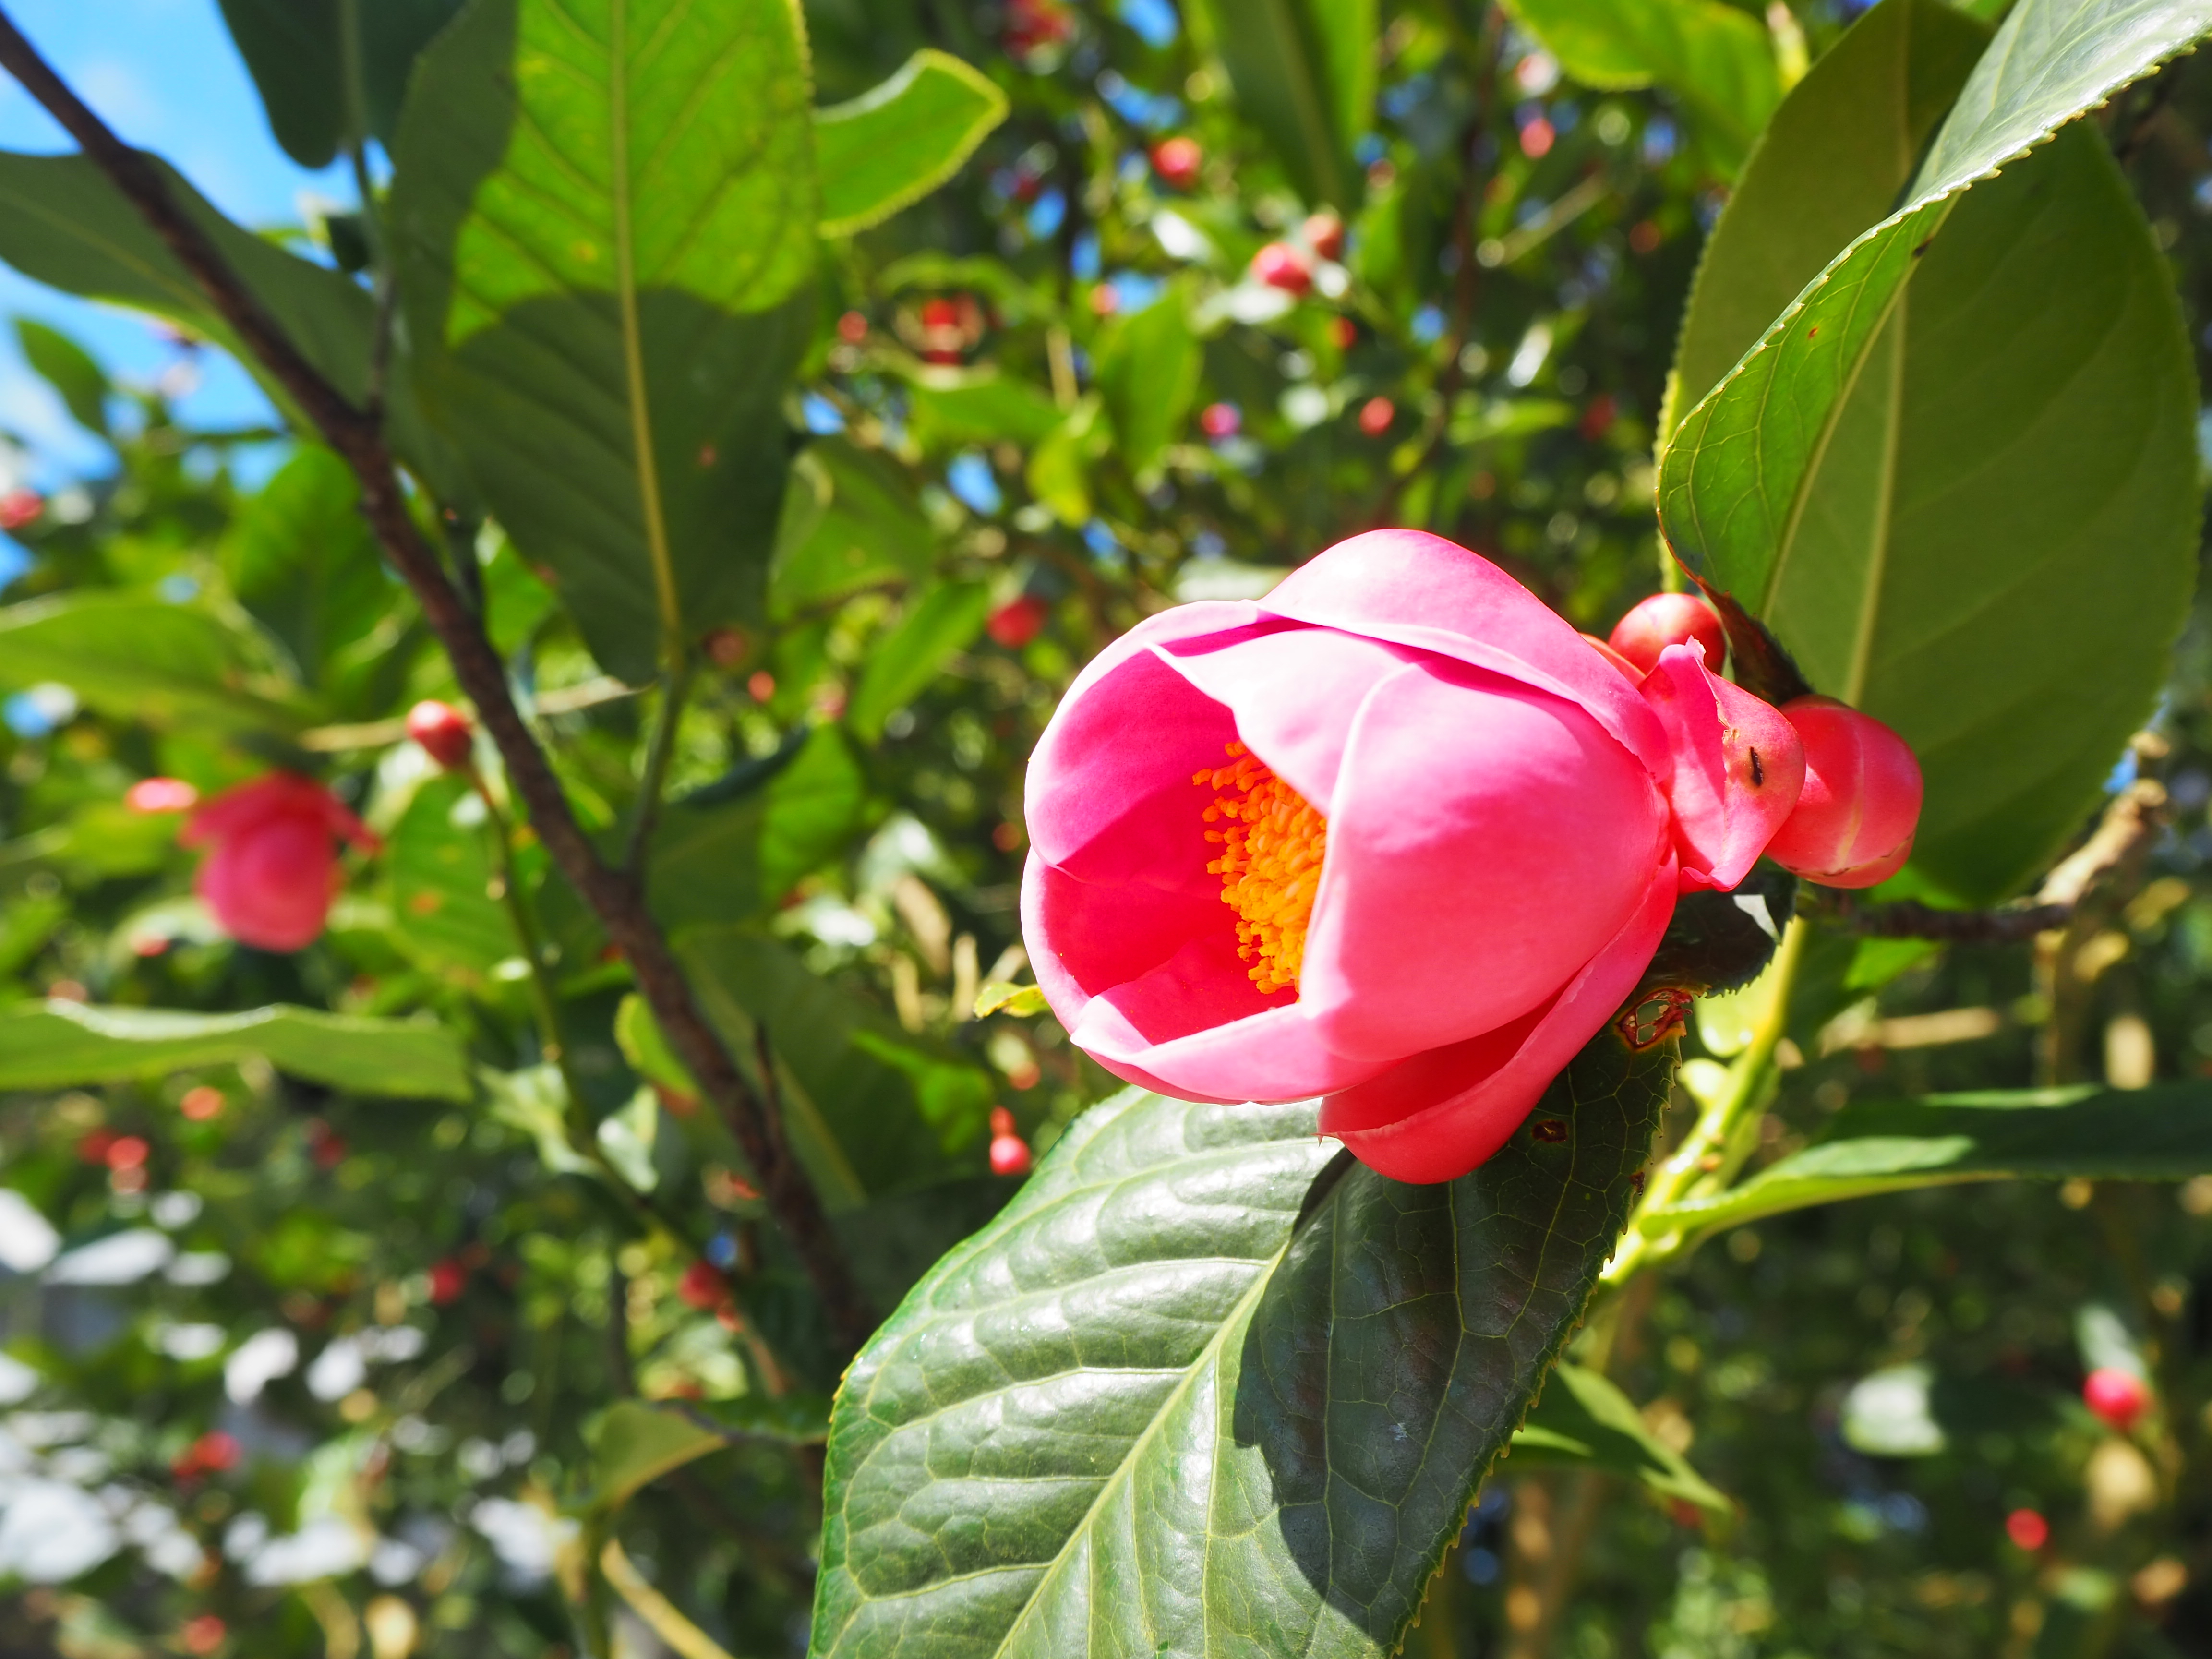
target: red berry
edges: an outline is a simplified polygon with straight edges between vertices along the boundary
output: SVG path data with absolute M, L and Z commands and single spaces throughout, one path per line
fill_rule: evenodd
M 1178 189 L 1187 189 L 1197 179 L 1202 164 L 1203 153 L 1200 145 L 1190 137 L 1179 136 L 1162 140 L 1152 151 L 1152 164 L 1164 183 Z
M 238 1441 L 227 1431 L 214 1431 L 202 1436 L 194 1444 L 188 1454 L 201 1468 L 212 1472 L 222 1472 L 235 1467 L 240 1459 L 241 1449 Z
M 1241 413 L 1237 405 L 1224 402 L 1209 404 L 1202 411 L 1200 417 L 1200 430 L 1210 439 L 1219 441 L 1235 436 L 1241 430 Z
M 1920 769 L 1908 744 L 1888 726 L 1831 698 L 1808 696 L 1786 703 L 1782 709 L 1803 743 L 1807 775 L 1797 805 L 1769 843 L 1768 857 L 1806 879 L 1833 887 L 1862 888 L 1874 885 L 1897 872 L 1911 852 L 1923 796 Z
M 407 734 L 442 769 L 451 771 L 465 769 L 471 762 L 473 747 L 473 727 L 466 714 L 451 705 L 433 699 L 416 702 L 406 718 Z
M 992 1170 L 996 1175 L 1009 1176 L 1026 1175 L 1032 1167 L 1032 1154 L 1027 1143 L 1017 1134 L 996 1134 L 990 1143 L 989 1156 Z
M 119 1138 L 114 1131 L 103 1127 L 89 1131 L 77 1141 L 76 1150 L 79 1159 L 87 1164 L 104 1166 L 107 1164 L 111 1150 Z
M 189 1121 L 198 1122 L 211 1120 L 221 1114 L 226 1103 L 222 1091 L 211 1085 L 203 1085 L 189 1089 L 178 1103 L 180 1115 Z
M 125 793 L 125 803 L 131 811 L 146 815 L 190 811 L 199 800 L 197 787 L 184 781 L 166 777 L 145 778 L 131 785 Z
M 850 345 L 859 345 L 866 341 L 869 329 L 868 320 L 864 313 L 855 310 L 843 313 L 836 323 L 836 331 L 841 340 Z
M 692 1261 L 678 1283 L 678 1292 L 679 1298 L 690 1307 L 703 1310 L 714 1309 L 729 1297 L 726 1282 L 720 1271 L 705 1260 Z
M 143 1138 L 133 1135 L 121 1135 L 111 1139 L 105 1149 L 104 1161 L 111 1170 L 137 1170 L 144 1167 L 151 1148 Z
M 2033 1510 L 2022 1508 L 2012 1511 L 2005 1517 L 2004 1527 L 2008 1536 L 2015 1546 L 2025 1551 L 2033 1552 L 2040 1550 L 2048 1540 L 2050 1531 L 2049 1524 L 2044 1516 Z
M 989 1125 L 992 1134 L 995 1137 L 1018 1134 L 1017 1121 L 1010 1109 L 1001 1105 L 992 1107 L 989 1115 Z
M 2091 1412 L 2111 1428 L 2123 1434 L 2130 1432 L 2150 1406 L 2151 1397 L 2147 1383 L 2134 1372 L 2113 1366 L 2094 1370 L 2085 1381 L 2081 1396 Z
M 1388 433 L 1395 419 L 1395 410 L 1392 400 L 1387 397 L 1378 396 L 1368 400 L 1360 409 L 1358 418 L 1361 431 L 1370 437 L 1380 437 Z
M 1547 119 L 1540 116 L 1521 129 L 1520 143 L 1524 155 L 1532 159 L 1540 159 L 1550 151 L 1556 141 L 1556 130 Z
M 1334 213 L 1323 211 L 1310 215 L 1304 222 L 1303 234 L 1307 243 L 1320 258 L 1333 262 L 1340 258 L 1345 247 L 1345 227 L 1340 218 Z
M 430 1300 L 434 1306 L 446 1306 L 459 1299 L 465 1291 L 468 1278 L 467 1270 L 457 1261 L 447 1257 L 433 1265 L 428 1273 Z
M 182 1643 L 187 1652 L 200 1659 L 214 1654 L 222 1647 L 227 1638 L 227 1626 L 223 1620 L 216 1614 L 209 1613 L 197 1616 L 186 1622 L 182 1630 Z
M 1255 255 L 1251 264 L 1251 273 L 1260 283 L 1302 297 L 1312 286 L 1311 270 L 1304 254 L 1288 244 L 1278 241 L 1267 244 Z
M 28 526 L 43 515 L 46 499 L 36 491 L 27 488 L 16 488 L 0 494 L 0 530 L 11 532 Z
M 1607 643 L 1643 672 L 1649 674 L 1667 646 L 1694 641 L 1704 649 L 1706 667 L 1717 673 L 1723 664 L 1726 640 L 1718 614 L 1702 599 L 1688 593 L 1661 592 L 1639 602 L 1613 627 Z
M 1020 648 L 1036 636 L 1048 617 L 1048 609 L 1041 599 L 1024 593 L 992 612 L 986 623 L 986 632 L 994 641 L 1009 648 Z

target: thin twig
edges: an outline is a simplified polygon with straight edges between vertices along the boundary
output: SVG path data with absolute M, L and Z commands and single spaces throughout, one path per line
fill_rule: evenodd
M 1822 905 L 1819 918 L 1848 933 L 1867 937 L 1923 939 L 1952 943 L 2002 944 L 2026 941 L 2044 932 L 2063 927 L 2074 913 L 2072 905 L 2039 904 L 2016 908 L 1981 911 L 1943 911 L 1910 900 L 1863 907 L 1844 896 Z
M 592 908 L 625 959 L 671 1046 L 726 1118 L 760 1177 L 768 1204 L 805 1265 L 840 1342 L 856 1351 L 875 1322 L 805 1172 L 770 1140 L 761 1103 L 702 1012 L 672 950 L 631 881 L 605 863 L 580 824 L 508 690 L 502 661 L 416 528 L 391 454 L 374 423 L 310 363 L 228 264 L 201 226 L 180 210 L 149 158 L 127 145 L 78 98 L 0 9 L 0 62 L 69 133 L 162 240 L 255 358 L 266 368 L 330 447 L 349 462 L 361 485 L 362 511 L 387 558 L 413 592 L 505 762 L 509 779 L 553 861 Z

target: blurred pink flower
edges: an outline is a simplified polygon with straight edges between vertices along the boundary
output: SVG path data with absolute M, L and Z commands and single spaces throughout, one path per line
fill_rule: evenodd
M 224 930 L 240 942 L 270 951 L 299 951 L 320 934 L 341 878 L 336 858 L 337 838 L 373 851 L 380 843 L 356 816 L 319 784 L 291 772 L 274 772 L 226 792 L 194 813 L 179 837 L 184 846 L 211 848 L 197 876 L 195 887 Z

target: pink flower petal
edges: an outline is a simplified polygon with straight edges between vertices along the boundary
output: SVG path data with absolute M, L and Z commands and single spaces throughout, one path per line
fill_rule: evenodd
M 1199 934 L 1218 935 L 1234 949 L 1234 916 L 1220 901 L 1218 878 L 1206 875 L 1195 850 L 1170 868 L 1194 872 L 1198 880 L 1185 890 L 1170 890 L 1139 879 L 1091 883 L 1047 863 L 1032 850 L 1025 873 L 1022 900 L 1024 933 L 1042 989 L 1065 1021 L 1075 1020 L 1091 999 L 1139 977 L 1166 963 Z M 1250 990 L 1249 978 L 1240 963 L 1236 974 Z
M 1668 782 L 1683 886 L 1733 889 L 1750 870 L 1797 802 L 1806 776 L 1803 748 L 1794 728 L 1779 710 L 1705 669 L 1698 645 L 1668 646 L 1639 689 L 1667 731 L 1673 759 Z
M 321 933 L 334 893 L 337 872 L 328 831 L 320 823 L 297 814 L 270 818 L 223 841 L 200 866 L 194 885 L 225 932 L 244 943 L 270 951 L 288 951 L 302 949 Z
M 1642 902 L 1613 940 L 1555 1000 L 1512 1028 L 1415 1057 L 1368 1083 L 1330 1096 L 1322 1103 L 1321 1130 L 1340 1139 L 1361 1161 L 1391 1178 L 1416 1183 L 1455 1180 L 1496 1153 L 1577 1051 L 1602 1029 L 1642 978 L 1674 909 L 1678 877 L 1670 859 L 1647 888 Z
M 1383 1063 L 1510 1024 L 1552 995 L 1613 938 L 1643 902 L 1652 870 L 1666 858 L 1666 807 L 1644 769 L 1577 704 L 1458 664 L 1432 659 L 1402 669 L 1376 687 L 1362 707 L 1330 805 L 1327 861 L 1307 939 L 1301 998 L 1334 1052 Z

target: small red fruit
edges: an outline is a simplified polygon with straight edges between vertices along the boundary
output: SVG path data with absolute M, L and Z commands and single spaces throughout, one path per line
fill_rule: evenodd
M 1241 413 L 1237 405 L 1224 402 L 1216 402 L 1207 405 L 1200 416 L 1200 428 L 1206 437 L 1218 441 L 1235 436 L 1241 429 Z
M 471 763 L 473 747 L 473 727 L 466 714 L 451 705 L 434 699 L 416 702 L 406 718 L 407 735 L 421 746 L 440 767 L 450 772 L 463 769 Z
M 1532 159 L 1540 159 L 1553 149 L 1557 137 L 1555 127 L 1546 118 L 1538 116 L 1521 129 L 1520 144 L 1524 155 Z
M 157 814 L 190 811 L 199 799 L 198 789 L 187 781 L 168 777 L 145 778 L 131 785 L 125 793 L 125 803 L 131 811 L 143 814 Z
M 1152 161 L 1155 171 L 1164 183 L 1176 189 L 1188 189 L 1198 178 L 1203 161 L 1203 150 L 1195 141 L 1187 137 L 1179 136 L 1164 139 L 1152 149 Z
M 1387 397 L 1378 396 L 1368 400 L 1360 409 L 1358 420 L 1361 431 L 1370 437 L 1380 437 L 1388 433 L 1395 419 L 1395 410 L 1392 400 Z
M 686 1269 L 678 1284 L 678 1293 L 680 1299 L 691 1308 L 705 1310 L 715 1308 L 728 1299 L 728 1287 L 723 1274 L 709 1262 L 702 1260 L 693 1261 Z
M 1312 214 L 1304 222 L 1303 234 L 1307 243 L 1321 259 L 1334 262 L 1341 258 L 1345 246 L 1345 227 L 1340 218 L 1334 213 L 1323 211 Z
M 469 1272 L 457 1261 L 447 1257 L 433 1265 L 428 1273 L 430 1300 L 434 1306 L 446 1306 L 459 1299 L 466 1287 Z
M 110 1170 L 137 1170 L 144 1166 L 151 1152 L 149 1144 L 143 1138 L 135 1135 L 123 1135 L 113 1138 L 106 1146 L 104 1160 Z
M 87 1164 L 106 1167 L 112 1149 L 120 1137 L 112 1130 L 103 1127 L 89 1131 L 77 1140 L 76 1150 L 79 1159 Z
M 2050 1524 L 2041 1514 L 2031 1509 L 2021 1508 L 2011 1511 L 2005 1518 L 2004 1526 L 2007 1535 L 2014 1545 L 2024 1551 L 2039 1552 L 2049 1540 Z
M 1009 648 L 1018 648 L 1029 643 L 1041 630 L 1048 615 L 1045 603 L 1032 595 L 1023 594 L 992 612 L 986 623 L 986 633 L 994 642 Z
M 226 1103 L 222 1091 L 211 1085 L 202 1085 L 188 1090 L 178 1103 L 180 1115 L 189 1121 L 198 1122 L 209 1121 L 221 1115 Z
M 989 1148 L 989 1159 L 993 1173 L 1004 1176 L 1021 1176 L 1030 1172 L 1033 1163 L 1031 1152 L 1027 1143 L 1018 1135 L 1002 1134 L 993 1137 Z
M 859 345 L 866 341 L 869 330 L 868 319 L 863 313 L 852 309 L 842 313 L 837 320 L 836 331 L 841 340 L 849 345 Z
M 182 1643 L 186 1650 L 198 1659 L 205 1659 L 221 1648 L 227 1638 L 227 1626 L 222 1619 L 213 1613 L 198 1615 L 186 1622 L 181 1632 Z
M 15 488 L 0 495 L 0 529 L 10 532 L 29 526 L 42 516 L 46 505 L 44 497 L 37 491 L 26 488 Z
M 1340 350 L 1349 350 L 1358 343 L 1358 331 L 1356 323 L 1349 317 L 1340 315 L 1332 319 L 1329 327 L 1331 339 Z
M 1889 726 L 1830 697 L 1808 696 L 1793 700 L 1781 708 L 1804 744 L 1806 779 L 1797 805 L 1768 845 L 1768 856 L 1807 880 L 1838 888 L 1871 887 L 1897 872 L 1911 853 L 1923 799 L 1922 773 L 1908 744 Z
M 1719 616 L 1704 599 L 1690 593 L 1663 592 L 1649 596 L 1632 609 L 1613 629 L 1607 643 L 1643 672 L 1649 674 L 1667 646 L 1693 641 L 1703 648 L 1706 667 L 1717 673 L 1723 663 L 1726 641 Z
M 2152 1399 L 2146 1382 L 2131 1371 L 2113 1366 L 2094 1369 L 2085 1381 L 2082 1392 L 2084 1402 L 2094 1414 L 2116 1431 L 2124 1434 L 2130 1432 L 2148 1408 Z
M 1297 296 L 1304 295 L 1312 287 L 1312 275 L 1308 260 L 1297 248 L 1280 241 L 1266 244 L 1254 257 L 1250 267 L 1253 276 L 1262 283 Z

